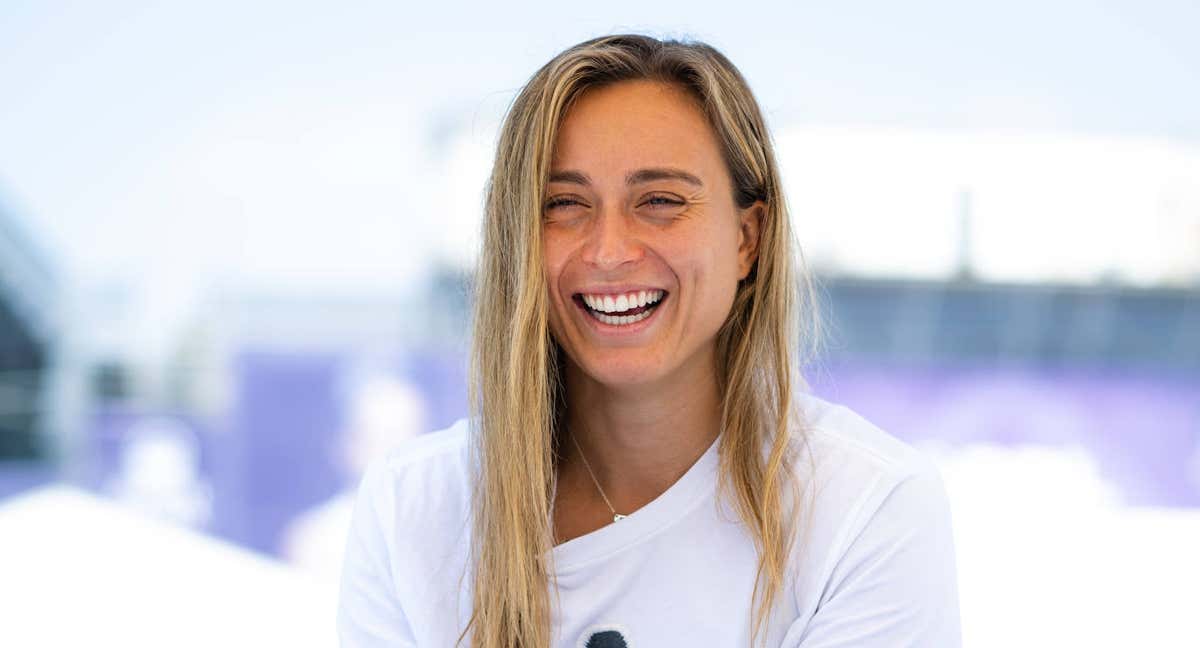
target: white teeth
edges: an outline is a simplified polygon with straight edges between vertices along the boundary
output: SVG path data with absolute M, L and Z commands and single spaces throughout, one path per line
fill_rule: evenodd
M 650 311 L 634 314 L 634 316 L 617 316 L 611 313 L 618 313 L 645 306 L 657 304 L 665 293 L 660 290 L 640 290 L 640 292 L 617 295 L 615 299 L 610 295 L 580 295 L 584 303 L 588 305 L 594 317 L 599 318 L 603 323 L 617 325 L 637 323 L 649 316 Z
M 627 325 L 635 323 L 644 320 L 652 314 L 654 310 L 648 310 L 635 315 L 625 316 L 616 316 L 594 311 L 590 312 L 591 316 L 595 317 L 603 323 L 616 326 Z
M 581 295 L 582 299 L 589 308 L 589 314 L 605 324 L 616 326 L 623 326 L 642 321 L 652 315 L 654 310 L 653 306 L 663 299 L 665 292 L 660 290 L 651 290 L 614 296 L 608 295 Z M 618 313 L 645 306 L 652 306 L 641 312 L 633 315 L 615 315 Z
M 661 300 L 664 294 L 663 290 L 650 290 L 629 293 L 615 296 L 609 295 L 581 295 L 582 299 L 590 309 L 604 313 L 618 313 L 632 309 L 654 304 Z

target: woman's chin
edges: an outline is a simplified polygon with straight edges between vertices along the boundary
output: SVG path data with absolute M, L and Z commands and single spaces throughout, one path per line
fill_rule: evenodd
M 644 362 L 625 362 L 615 359 L 595 363 L 585 368 L 585 373 L 595 382 L 609 389 L 620 390 L 643 386 L 659 381 L 665 374 L 662 367 Z

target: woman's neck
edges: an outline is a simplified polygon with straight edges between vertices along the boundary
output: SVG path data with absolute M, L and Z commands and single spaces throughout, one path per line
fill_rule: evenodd
M 680 478 L 710 446 L 719 433 L 721 416 L 720 393 L 711 351 L 694 359 L 673 374 L 655 383 L 617 389 L 597 382 L 568 361 L 565 368 L 567 410 L 565 435 L 574 435 L 587 462 L 614 508 L 623 513 L 638 509 L 655 498 Z M 583 469 L 576 460 L 578 452 L 572 442 L 562 439 L 563 470 L 574 471 L 578 480 Z

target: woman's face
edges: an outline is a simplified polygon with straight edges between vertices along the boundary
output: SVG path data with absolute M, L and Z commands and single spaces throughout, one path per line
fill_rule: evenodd
M 646 386 L 671 377 L 686 379 L 711 371 L 716 335 L 729 313 L 739 280 L 750 272 L 757 250 L 761 201 L 742 211 L 734 202 L 731 180 L 715 135 L 695 101 L 680 87 L 651 81 L 627 81 L 589 91 L 579 97 L 562 122 L 554 148 L 542 229 L 550 305 L 550 330 L 573 364 L 597 382 L 610 387 Z

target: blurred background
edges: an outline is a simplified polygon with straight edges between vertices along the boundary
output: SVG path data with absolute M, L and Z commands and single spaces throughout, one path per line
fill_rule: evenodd
M 706 40 L 724 51 L 747 75 L 773 128 L 795 226 L 832 327 L 824 356 L 807 371 L 815 393 L 850 407 L 939 460 L 952 498 L 966 646 L 1197 646 L 1200 575 L 1200 38 L 1200 6 L 1193 1 L 847 2 L 705 8 L 692 2 L 503 6 L 444 3 L 10 2 L 0 4 L 0 600 L 2 645 L 305 645 L 332 646 L 337 577 L 353 491 L 365 461 L 406 437 L 445 427 L 465 414 L 466 323 L 482 193 L 502 112 L 529 75 L 556 52 L 587 37 L 626 30 Z

